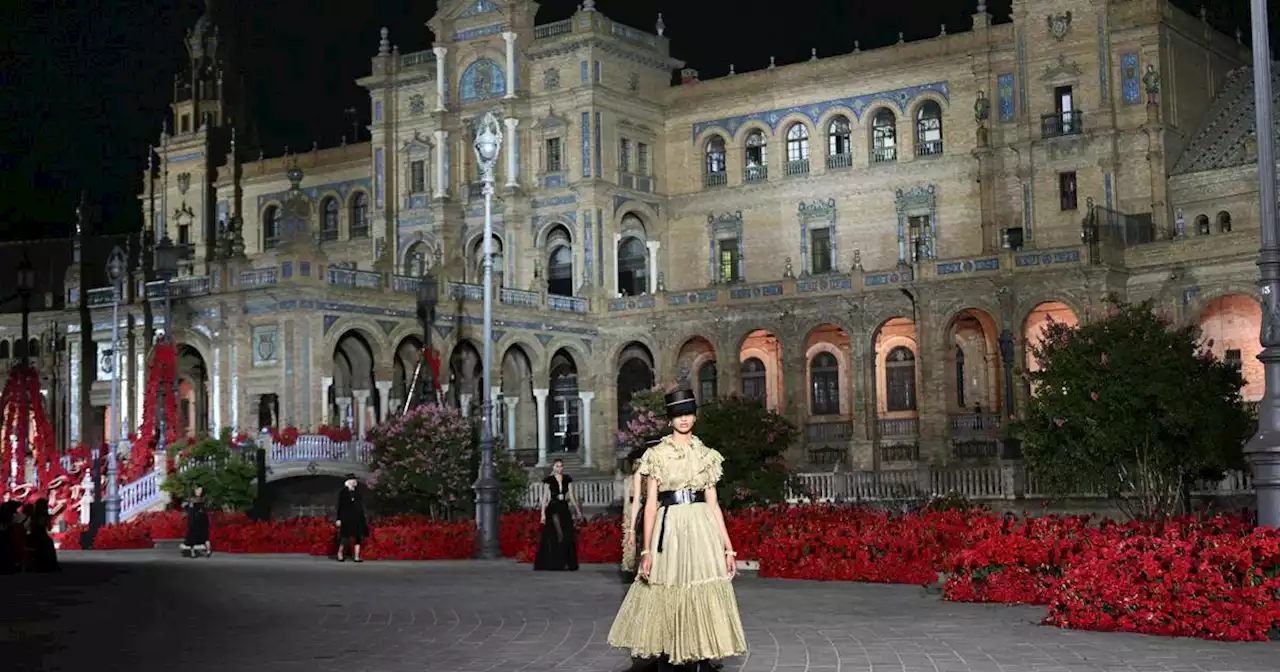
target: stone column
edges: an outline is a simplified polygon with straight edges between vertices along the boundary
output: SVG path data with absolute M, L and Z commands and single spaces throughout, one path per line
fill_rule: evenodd
M 447 168 L 445 163 L 446 147 L 449 133 L 445 130 L 434 130 L 435 142 L 434 154 L 435 164 L 435 190 L 433 196 L 436 199 L 442 199 L 446 197 L 447 184 Z
M 443 383 L 439 385 L 439 397 L 438 401 L 440 405 L 444 405 L 447 398 L 450 387 L 449 383 Z
M 648 249 L 648 271 L 647 276 L 648 292 L 654 295 L 657 291 L 657 279 L 659 274 L 658 265 L 658 256 L 661 244 L 660 241 L 647 241 L 646 246 Z
M 442 112 L 446 110 L 445 101 L 445 59 L 447 52 L 447 47 L 437 46 L 433 48 L 433 52 L 436 58 L 436 80 L 437 102 L 435 112 Z
M 506 154 L 507 163 L 506 170 L 506 181 L 505 186 L 509 188 L 515 188 L 519 186 L 518 138 L 516 129 L 519 119 L 511 117 L 504 119 L 506 130 L 506 137 L 503 144 L 503 148 Z M 509 92 L 508 97 L 513 97 Z
M 618 276 L 619 264 L 618 254 L 622 236 L 620 232 L 613 235 L 613 252 L 611 256 L 611 276 L 609 284 L 612 288 L 612 294 L 617 297 L 620 293 L 621 289 Z
M 347 426 L 354 429 L 354 423 L 350 423 L 349 420 L 352 403 L 352 399 L 348 397 L 337 397 L 336 402 L 339 416 L 337 422 L 337 426 Z
M 459 397 L 459 401 L 460 411 L 463 417 L 469 417 L 471 401 L 473 395 L 466 393 L 462 393 Z
M 503 32 L 502 37 L 506 44 L 505 54 L 506 56 L 506 70 L 505 74 L 506 78 L 505 87 L 506 91 L 505 98 L 510 99 L 516 98 L 515 90 L 516 86 L 516 71 L 515 44 L 517 37 L 516 32 Z
M 520 400 L 517 396 L 513 398 L 505 398 L 504 401 L 506 408 L 506 429 L 508 450 L 514 452 L 517 448 L 517 406 Z
M 218 436 L 222 426 L 221 352 L 221 347 L 215 346 L 213 350 L 213 361 L 210 368 L 212 373 L 210 383 L 212 387 L 212 423 L 208 433 L 212 436 Z M 120 398 L 123 406 L 128 407 L 127 382 L 127 376 L 121 374 L 120 391 Z M 121 409 L 113 409 L 113 422 L 119 422 L 127 424 L 127 413 L 121 413 Z M 122 357 L 118 361 L 122 363 L 126 360 Z M 117 370 L 116 375 L 120 374 Z
M 355 400 L 355 422 L 357 435 L 363 437 L 368 430 L 366 418 L 366 412 L 370 399 L 369 399 L 371 392 L 367 389 L 354 390 Z
M 593 467 L 592 453 L 593 449 L 591 417 L 591 403 L 595 396 L 595 392 L 583 391 L 578 394 L 581 404 L 579 414 L 581 419 L 582 455 L 584 467 L 589 469 Z
M 501 421 L 504 415 L 501 409 L 500 401 L 502 397 L 502 390 L 500 386 L 491 386 L 490 391 L 489 421 L 492 432 L 491 434 L 497 441 L 498 435 L 498 429 L 503 426 Z
M 533 392 L 536 409 L 537 438 L 538 458 L 537 466 L 546 466 L 548 462 L 547 433 L 547 421 L 546 404 L 550 389 L 542 388 L 534 388 Z
M 390 398 L 391 390 L 393 385 L 392 381 L 376 381 L 375 386 L 378 391 L 380 402 L 378 415 L 379 423 L 386 421 L 390 414 Z
M 331 376 L 322 377 L 321 395 L 324 412 L 321 416 L 321 424 L 332 424 L 333 407 L 329 400 L 329 393 L 333 386 L 334 378 Z M 341 420 L 339 420 L 338 425 L 341 425 Z

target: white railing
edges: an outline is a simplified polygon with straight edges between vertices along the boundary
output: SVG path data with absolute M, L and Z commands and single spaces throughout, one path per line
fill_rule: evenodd
M 121 502 L 120 515 L 120 520 L 125 521 L 146 510 L 160 501 L 163 497 L 164 493 L 161 487 L 163 474 L 158 470 L 152 470 L 138 479 L 120 487 L 119 492 Z
M 300 435 L 292 445 L 286 445 L 274 442 L 268 439 L 261 443 L 267 450 L 267 464 L 278 463 L 329 461 L 368 465 L 372 459 L 372 443 L 363 440 L 335 441 L 323 435 Z
M 621 491 L 616 488 L 616 481 L 612 478 L 584 478 L 574 480 L 571 488 L 581 507 L 597 509 L 610 506 L 620 501 Z M 548 487 L 539 481 L 529 483 L 522 501 L 524 508 L 531 509 L 539 508 L 544 491 Z

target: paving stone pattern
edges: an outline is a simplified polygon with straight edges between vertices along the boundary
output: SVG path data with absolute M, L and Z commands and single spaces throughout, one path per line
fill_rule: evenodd
M 183 560 L 168 552 L 64 553 L 64 575 L 0 577 L 0 668 L 9 671 L 79 672 L 84 670 L 322 672 L 623 671 L 631 667 L 627 654 L 609 648 L 606 635 L 625 588 L 611 568 L 587 567 L 576 573 L 534 573 L 528 566 L 502 562 L 381 563 L 345 564 L 304 557 L 218 555 L 208 560 Z M 1040 608 L 950 604 L 913 587 L 765 580 L 748 576 L 736 583 L 751 653 L 726 665 L 728 672 L 1269 672 L 1280 670 L 1280 643 L 1230 644 L 1129 635 L 1074 632 L 1037 626 Z

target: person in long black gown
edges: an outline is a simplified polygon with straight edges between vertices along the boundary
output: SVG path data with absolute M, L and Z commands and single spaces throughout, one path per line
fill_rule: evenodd
M 187 527 L 186 534 L 180 549 L 185 557 L 196 558 L 200 557 L 202 553 L 208 558 L 212 555 L 210 539 L 210 524 L 207 503 L 202 486 L 197 485 L 191 498 L 182 504 L 187 513 Z
M 39 573 L 60 572 L 60 567 L 57 558 L 57 553 L 55 545 L 50 535 L 50 530 L 53 521 L 49 509 L 48 501 L 42 497 L 35 502 L 30 516 L 27 537 L 27 547 L 31 550 L 32 568 Z
M 339 495 L 337 510 L 338 542 L 337 561 L 341 562 L 345 561 L 344 553 L 347 543 L 351 543 L 353 560 L 356 564 L 364 561 L 360 558 L 362 541 L 368 536 L 368 526 L 364 508 L 363 495 L 357 479 L 354 474 L 348 474 Z
M 563 571 L 577 571 L 578 567 L 573 518 L 570 508 L 570 503 L 581 518 L 581 508 L 571 488 L 572 478 L 564 472 L 563 462 L 557 459 L 553 464 L 553 472 L 543 480 L 546 488 L 542 504 L 542 527 L 539 546 L 534 564 L 534 570 Z

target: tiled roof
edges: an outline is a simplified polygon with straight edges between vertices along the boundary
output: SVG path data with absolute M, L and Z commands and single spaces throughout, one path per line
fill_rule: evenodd
M 1211 103 L 1204 122 L 1186 146 L 1176 162 L 1173 173 L 1182 174 L 1235 167 L 1246 164 L 1245 141 L 1255 128 L 1255 98 L 1252 68 L 1244 67 L 1230 72 L 1219 94 Z M 1280 110 L 1280 65 L 1272 65 L 1273 110 Z M 1280 114 L 1274 119 L 1273 136 L 1280 142 Z

